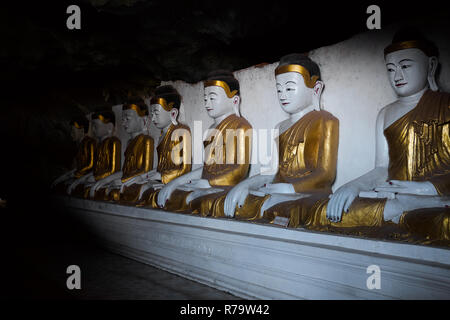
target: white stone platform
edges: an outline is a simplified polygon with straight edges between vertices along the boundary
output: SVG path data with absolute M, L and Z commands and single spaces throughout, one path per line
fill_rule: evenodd
M 244 298 L 255 299 L 450 299 L 450 249 L 334 235 L 226 219 L 210 218 L 119 205 L 111 203 L 63 197 L 59 197 L 55 199 L 63 209 L 63 213 L 71 214 L 84 223 L 102 242 L 111 251 L 154 266 Z M 371 265 L 378 265 L 381 271 L 381 289 L 367 289 L 366 282 L 369 276 L 366 268 Z

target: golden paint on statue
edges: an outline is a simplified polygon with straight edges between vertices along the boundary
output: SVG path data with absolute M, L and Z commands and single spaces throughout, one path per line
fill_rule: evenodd
M 76 156 L 76 170 L 74 174 L 74 178 L 79 178 L 85 175 L 93 170 L 95 161 L 95 156 L 97 144 L 96 140 L 93 137 L 85 136 L 82 140 L 79 146 Z
M 388 180 L 427 181 L 432 183 L 440 196 L 450 196 L 450 137 L 449 133 L 450 119 L 450 93 L 428 91 L 424 93 L 417 106 L 384 130 L 389 149 L 389 163 Z M 344 212 L 341 222 L 333 223 L 326 218 L 326 209 L 328 202 L 328 198 L 303 199 L 291 202 L 289 209 L 291 215 L 298 216 L 299 224 L 310 229 L 325 230 L 330 227 L 342 229 L 369 227 L 383 227 L 390 224 L 384 221 L 383 214 L 386 199 L 379 199 L 357 198 L 350 207 L 348 213 Z M 449 240 L 450 235 L 449 224 L 450 210 L 446 208 L 431 208 L 429 209 L 419 209 L 409 212 L 404 212 L 400 219 L 399 226 L 410 232 L 411 237 L 415 232 L 428 239 Z
M 190 171 L 191 171 L 191 139 L 190 130 L 188 126 L 181 124 L 175 125 L 171 124 L 163 138 L 157 147 L 158 159 L 157 172 L 161 173 L 161 183 L 166 184 L 174 179 Z M 140 205 L 147 205 L 153 208 L 158 208 L 157 202 L 157 198 L 159 191 L 152 188 L 150 188 L 143 193 Z M 173 159 L 174 153 L 178 151 L 178 155 Z M 180 163 L 175 163 L 174 160 Z
M 297 193 L 312 193 L 329 194 L 336 175 L 337 156 L 339 136 L 339 121 L 329 112 L 322 110 L 320 111 L 311 111 L 300 119 L 293 125 L 279 136 L 279 167 L 273 183 L 291 183 Z M 261 208 L 270 195 L 262 197 L 249 194 L 243 206 L 235 209 L 235 217 L 243 219 L 257 219 Z M 276 205 L 265 212 L 263 218 L 271 222 L 278 216 L 286 216 L 286 207 L 291 201 Z M 220 204 L 215 205 L 214 216 L 224 216 L 223 198 Z M 296 226 L 292 221 L 290 226 Z
M 121 160 L 121 142 L 117 137 L 113 136 L 107 138 L 99 145 L 98 150 L 96 164 L 94 170 L 94 176 L 96 181 L 103 179 L 115 173 L 120 170 Z M 104 191 L 98 190 L 93 198 L 96 200 L 106 200 L 105 197 Z M 88 198 L 90 188 L 85 188 L 85 198 Z
M 232 114 L 218 124 L 215 131 L 208 137 L 204 143 L 205 149 L 205 156 L 202 174 L 202 179 L 207 179 L 211 186 L 226 189 L 235 185 L 247 177 L 250 166 L 250 154 L 252 139 L 252 128 L 249 122 L 244 118 Z M 188 206 L 186 203 L 186 197 L 192 192 L 188 191 L 175 190 L 164 208 L 171 211 L 183 212 L 191 210 L 195 214 L 209 215 L 213 202 L 225 192 L 205 195 L 193 200 Z
M 150 171 L 153 167 L 153 156 L 154 144 L 153 140 L 149 135 L 141 134 L 129 141 L 124 154 L 125 158 L 122 170 L 123 174 L 121 180 L 123 183 L 135 177 Z M 133 184 L 133 185 L 124 187 L 122 195 L 119 189 L 112 189 L 109 193 L 106 199 L 116 201 L 122 200 L 125 202 L 136 202 L 138 199 L 142 185 Z
M 101 142 L 98 146 L 96 150 L 94 167 L 93 168 L 93 174 L 96 181 L 104 178 L 120 170 L 121 154 L 121 142 L 117 137 L 113 136 L 107 138 Z M 89 198 L 89 193 L 90 187 L 85 187 L 84 184 L 79 184 L 73 191 L 71 195 L 85 198 Z M 101 199 L 99 200 L 104 200 L 104 194 L 99 193 L 99 195 L 95 197 Z

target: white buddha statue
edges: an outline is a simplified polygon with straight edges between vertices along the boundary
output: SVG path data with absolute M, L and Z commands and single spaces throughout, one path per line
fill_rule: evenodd
M 124 129 L 131 137 L 128 141 L 124 156 L 125 157 L 122 169 L 96 182 L 90 190 L 90 197 L 93 198 L 95 194 L 97 200 L 113 200 L 118 201 L 122 197 L 131 202 L 136 201 L 140 193 L 141 184 L 146 178 L 148 173 L 153 167 L 153 160 L 154 144 L 153 139 L 145 132 L 146 118 L 147 112 L 144 102 L 135 100 L 124 104 L 122 108 L 122 125 Z
M 290 54 L 281 58 L 279 66 L 275 69 L 276 85 L 280 106 L 274 106 L 274 112 L 280 112 L 279 108 L 288 114 L 289 118 L 275 126 L 279 133 L 279 150 L 272 151 L 273 159 L 272 166 L 274 170 L 253 176 L 242 181 L 229 192 L 224 202 L 224 216 L 235 217 L 247 219 L 256 219 L 264 217 L 272 221 L 278 216 L 284 216 L 284 203 L 305 197 L 312 193 L 330 194 L 336 173 L 339 126 L 338 119 L 320 108 L 320 98 L 324 85 L 320 78 L 320 71 L 318 65 L 305 55 L 299 54 Z M 296 221 L 290 221 L 289 226 L 297 227 Z M 276 210 L 266 211 L 275 206 Z M 277 146 L 274 140 L 273 146 Z
M 71 121 L 71 136 L 77 145 L 77 153 L 75 159 L 75 168 L 65 173 L 59 177 L 53 182 L 51 187 L 53 188 L 58 185 L 62 186 L 65 191 L 70 184 L 76 179 L 85 175 L 92 171 L 94 166 L 96 149 L 96 140 L 88 135 L 89 127 L 89 122 L 87 118 L 83 116 L 84 117 L 79 117 Z
M 157 206 L 172 211 L 188 211 L 205 215 L 209 215 L 211 206 L 218 196 L 238 183 L 248 175 L 250 160 L 251 134 L 251 126 L 246 119 L 240 116 L 239 109 L 240 100 L 239 91 L 239 83 L 230 72 L 218 71 L 209 75 L 208 79 L 204 83 L 204 90 L 205 108 L 208 114 L 214 121 L 211 132 L 204 142 L 205 148 L 204 165 L 169 182 L 160 191 L 157 198 Z M 237 135 L 228 135 L 229 131 Z M 195 200 L 195 204 L 191 203 Z
M 413 234 L 420 234 L 428 239 L 449 240 L 450 172 L 450 138 L 449 134 L 450 118 L 450 94 L 438 91 L 435 79 L 435 73 L 438 65 L 437 48 L 419 33 L 411 29 L 404 29 L 396 34 L 392 43 L 385 50 L 385 60 L 388 77 L 398 99 L 383 108 L 378 115 L 376 123 L 376 156 L 374 169 L 354 180 L 340 187 L 329 199 L 323 199 L 311 204 L 305 210 L 309 214 L 304 220 L 304 225 L 314 228 L 328 227 L 341 228 L 382 226 L 387 223 L 396 223 Z
M 151 118 L 153 123 L 161 132 L 158 142 L 157 149 L 158 162 L 157 167 L 149 172 L 142 185 L 139 206 L 150 206 L 154 208 L 158 208 L 156 201 L 159 191 L 164 185 L 184 174 L 188 173 L 191 169 L 191 136 L 189 127 L 178 122 L 178 118 L 181 104 L 181 96 L 173 86 L 169 85 L 157 87 L 154 97 L 150 101 Z
M 94 113 L 91 121 L 93 134 L 98 140 L 97 149 L 95 155 L 95 160 L 92 172 L 84 175 L 74 181 L 67 189 L 68 194 L 88 198 L 90 188 L 98 181 L 103 179 L 111 175 L 120 170 L 121 148 L 121 143 L 119 139 L 114 136 L 115 122 L 115 117 L 113 112 L 108 110 Z

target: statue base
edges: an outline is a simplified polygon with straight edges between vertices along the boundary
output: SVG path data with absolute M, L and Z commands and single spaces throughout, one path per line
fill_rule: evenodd
M 281 226 L 260 224 L 224 218 L 212 218 L 168 212 L 160 210 L 125 206 L 113 203 L 57 196 L 55 200 L 64 213 L 70 214 L 87 226 L 103 245 L 110 251 L 247 299 L 450 299 L 450 249 L 321 233 L 297 229 L 287 229 Z M 379 267 L 379 274 L 372 273 L 375 265 Z

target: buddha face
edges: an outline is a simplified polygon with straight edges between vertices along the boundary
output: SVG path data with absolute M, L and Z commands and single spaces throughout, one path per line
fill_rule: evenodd
M 152 115 L 151 119 L 154 124 L 158 129 L 162 129 L 168 126 L 171 122 L 170 112 L 165 110 L 160 104 L 153 104 L 150 106 L 151 110 L 151 115 Z
M 296 72 L 286 72 L 276 76 L 276 84 L 279 102 L 282 109 L 289 114 L 293 114 L 301 111 L 306 108 L 312 104 L 313 89 L 306 87 L 304 80 L 302 75 Z
M 430 58 L 425 55 L 421 50 L 414 48 L 410 48 L 389 53 L 385 58 L 386 66 L 391 85 L 398 96 L 403 97 L 410 96 L 424 89 L 428 84 L 428 70 L 430 62 Z
M 106 124 L 99 119 L 96 119 L 92 120 L 92 131 L 94 136 L 100 139 L 110 134 L 111 127 L 113 126 L 112 123 L 106 123 Z
M 72 125 L 71 130 L 71 137 L 73 141 L 81 141 L 84 136 L 84 129 L 82 128 L 80 129 Z
M 126 132 L 130 134 L 133 133 L 137 132 L 142 130 L 142 121 L 138 114 L 137 114 L 135 110 L 129 109 L 123 111 L 122 116 L 122 125 Z
M 239 102 L 238 96 L 231 97 L 233 98 L 228 98 L 225 91 L 222 87 L 216 86 L 209 86 L 204 88 L 204 94 L 205 108 L 209 116 L 214 119 L 234 111 L 234 104 Z

